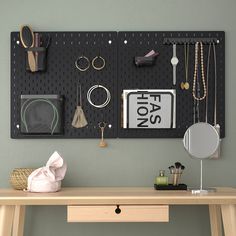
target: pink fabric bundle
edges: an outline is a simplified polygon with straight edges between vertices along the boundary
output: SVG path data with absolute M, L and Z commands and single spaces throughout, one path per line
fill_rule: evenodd
M 28 186 L 27 190 L 31 192 L 55 192 L 60 190 L 61 188 L 61 180 L 63 180 L 66 172 L 67 168 L 66 164 L 63 159 L 59 154 L 59 153 L 55 151 L 51 156 L 46 164 L 46 166 L 44 167 L 39 168 L 32 172 L 28 178 Z

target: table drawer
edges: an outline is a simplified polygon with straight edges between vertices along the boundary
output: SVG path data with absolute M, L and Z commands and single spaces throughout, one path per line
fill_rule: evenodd
M 68 206 L 67 211 L 67 221 L 70 222 L 169 222 L 169 205 L 122 205 L 118 206 L 114 205 L 107 205 L 97 206 L 93 205 L 89 206 L 80 206 Z

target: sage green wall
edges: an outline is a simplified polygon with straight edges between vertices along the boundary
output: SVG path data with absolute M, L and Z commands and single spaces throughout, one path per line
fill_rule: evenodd
M 109 147 L 105 149 L 98 148 L 98 140 L 12 140 L 9 133 L 10 119 L 10 32 L 18 30 L 20 25 L 26 23 L 32 25 L 35 30 L 48 31 L 82 31 L 105 30 L 109 31 L 136 30 L 225 30 L 226 34 L 226 137 L 223 142 L 222 149 L 222 159 L 215 161 L 205 161 L 205 184 L 209 186 L 232 186 L 236 187 L 235 176 L 236 161 L 235 152 L 236 128 L 235 124 L 236 120 L 235 104 L 236 96 L 236 69 L 235 65 L 236 57 L 236 19 L 235 15 L 236 5 L 236 0 L 116 0 L 66 0 L 48 1 L 18 0 L 0 0 L 0 132 L 0 187 L 9 187 L 8 178 L 10 171 L 15 167 L 42 166 L 53 151 L 57 150 L 61 152 L 68 164 L 68 171 L 64 182 L 64 186 L 152 186 L 154 177 L 159 169 L 166 168 L 172 163 L 178 160 L 184 163 L 188 167 L 182 179 L 190 186 L 199 186 L 199 162 L 188 157 L 184 150 L 180 139 L 118 139 L 108 140 Z M 97 235 L 106 236 L 110 235 L 139 236 L 145 235 L 202 236 L 210 235 L 207 207 L 179 207 L 171 207 L 169 224 L 124 223 L 112 224 L 66 224 L 66 207 L 34 207 L 28 209 L 25 236 L 50 236 L 79 235 L 90 236 Z

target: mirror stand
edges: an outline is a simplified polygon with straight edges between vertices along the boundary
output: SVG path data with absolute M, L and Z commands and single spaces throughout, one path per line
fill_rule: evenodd
M 216 190 L 215 188 L 211 188 L 203 189 L 203 160 L 201 160 L 200 163 L 201 167 L 200 168 L 200 173 L 201 171 L 200 176 L 200 189 L 191 189 L 192 194 L 206 194 L 210 192 L 215 192 Z
M 216 191 L 216 189 L 211 188 L 203 189 L 203 159 L 207 159 L 213 155 L 215 153 L 219 146 L 219 142 L 220 138 L 218 133 L 215 127 L 214 128 L 211 124 L 204 122 L 198 122 L 189 127 L 186 131 L 183 139 L 184 147 L 191 157 L 195 158 L 200 159 L 200 165 L 201 163 L 200 172 L 201 170 L 200 177 L 200 189 L 195 190 L 195 189 L 192 190 L 192 194 L 207 194 L 207 193 Z

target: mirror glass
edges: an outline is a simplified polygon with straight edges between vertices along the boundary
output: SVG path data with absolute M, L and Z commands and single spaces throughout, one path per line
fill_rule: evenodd
M 189 127 L 185 133 L 183 141 L 185 149 L 186 149 L 189 154 L 193 157 L 201 159 L 205 159 L 208 158 L 213 155 L 216 151 L 219 145 L 220 138 L 218 133 L 216 129 L 211 125 L 207 123 L 201 122 L 199 122 Z

